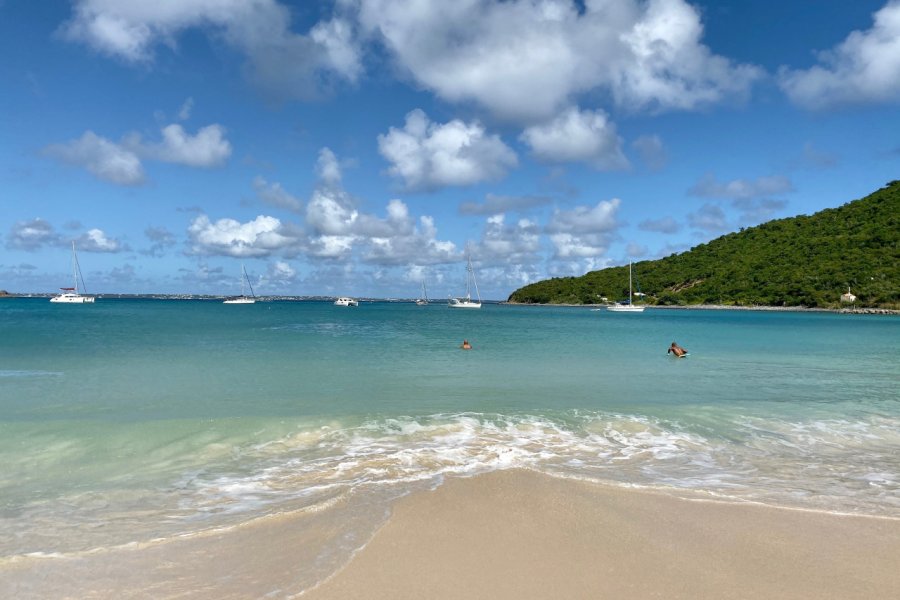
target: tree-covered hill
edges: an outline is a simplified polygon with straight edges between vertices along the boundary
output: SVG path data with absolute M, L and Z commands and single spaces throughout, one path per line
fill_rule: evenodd
M 718 238 L 680 254 L 674 254 L 659 260 L 635 263 L 633 268 L 636 281 L 648 304 L 703 304 L 832 307 L 840 305 L 840 297 L 850 286 L 857 306 L 900 308 L 900 181 L 892 181 L 880 190 L 864 198 L 808 216 L 804 215 L 772 221 Z M 530 284 L 511 293 L 509 303 L 597 304 L 602 296 L 611 301 L 626 298 L 628 291 L 628 266 L 590 272 L 580 277 L 555 278 Z

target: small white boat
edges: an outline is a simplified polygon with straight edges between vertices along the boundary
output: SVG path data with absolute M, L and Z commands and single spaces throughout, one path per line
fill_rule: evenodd
M 466 293 L 465 297 L 455 298 L 451 297 L 447 305 L 452 308 L 481 308 L 482 304 L 475 277 L 474 271 L 470 257 L 467 257 L 467 264 Z M 477 301 L 473 301 L 471 297 L 470 290 L 472 283 L 474 285 Z
M 228 298 L 223 301 L 224 304 L 256 304 L 256 298 L 243 264 L 241 266 L 242 273 L 241 282 L 241 295 L 237 297 Z M 245 296 L 244 291 L 244 287 L 245 281 L 251 292 L 251 296 Z
M 65 303 L 82 304 L 95 302 L 95 297 L 78 294 L 78 282 L 81 278 L 83 288 L 85 287 L 83 282 L 75 249 L 75 243 L 73 240 L 72 245 L 72 253 L 74 286 L 61 288 L 62 293 L 51 298 L 49 302 L 58 303 Z
M 347 297 L 340 297 L 335 300 L 334 305 L 337 306 L 358 307 L 358 301 L 354 299 Z
M 423 293 L 422 297 L 416 300 L 415 303 L 420 306 L 427 305 L 429 304 L 425 283 L 423 280 L 422 285 L 422 293 Z
M 634 305 L 632 302 L 633 295 L 632 290 L 632 264 L 630 261 L 629 266 L 629 295 L 627 304 L 618 303 L 607 307 L 606 310 L 612 312 L 640 313 L 644 311 L 645 307 L 643 306 Z

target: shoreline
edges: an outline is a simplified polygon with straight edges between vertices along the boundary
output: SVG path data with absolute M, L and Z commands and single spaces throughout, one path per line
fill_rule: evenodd
M 762 504 L 729 502 L 550 476 L 521 468 L 448 479 L 434 489 L 416 491 L 396 501 L 377 527 L 351 536 L 355 550 L 336 554 L 329 546 L 343 513 L 276 513 L 230 528 L 64 557 L 28 556 L 0 565 L 0 596 L 21 598 L 178 598 L 182 600 L 271 597 L 316 600 L 424 598 L 443 600 L 482 598 L 520 600 L 553 598 L 710 599 L 789 598 L 793 600 L 847 600 L 900 597 L 900 519 L 781 508 Z
M 900 310 L 874 307 L 869 307 L 853 309 L 847 308 L 795 307 L 763 306 L 747 306 L 713 305 L 706 304 L 700 305 L 653 305 L 645 304 L 645 308 L 665 310 L 723 310 L 746 311 L 812 313 L 816 312 L 842 314 L 873 315 L 900 315 Z M 610 304 L 570 304 L 566 303 L 552 304 L 502 302 L 501 304 L 512 306 L 541 307 L 590 308 L 604 308 Z
M 437 599 L 492 598 L 500 600 L 551 598 L 742 598 L 842 599 L 896 597 L 900 592 L 900 575 L 895 558 L 900 554 L 900 521 L 786 510 L 775 507 L 689 500 L 658 492 L 615 488 L 581 481 L 563 480 L 529 471 L 498 471 L 467 479 L 452 479 L 434 491 L 419 493 L 401 500 L 385 527 L 338 573 L 299 597 L 309 600 L 419 598 Z

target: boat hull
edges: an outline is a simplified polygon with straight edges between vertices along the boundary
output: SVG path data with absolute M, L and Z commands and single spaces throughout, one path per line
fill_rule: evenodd
M 227 299 L 223 301 L 223 304 L 255 304 L 256 300 L 252 298 L 248 298 L 244 297 L 244 298 Z
M 645 307 L 641 306 L 625 305 L 621 305 L 617 306 L 609 306 L 605 308 L 609 312 L 638 313 L 644 312 Z
M 482 304 L 479 302 L 473 302 L 468 300 L 464 300 L 452 298 L 448 304 L 449 308 L 471 308 L 476 309 L 481 308 Z
M 50 299 L 50 302 L 57 303 L 67 303 L 76 304 L 95 303 L 95 297 L 91 296 L 84 296 L 76 294 L 62 294 L 64 295 L 55 296 Z

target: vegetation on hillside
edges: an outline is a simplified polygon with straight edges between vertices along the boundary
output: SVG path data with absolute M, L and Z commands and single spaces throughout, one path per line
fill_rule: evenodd
M 849 287 L 857 298 L 855 306 L 900 308 L 900 181 L 892 181 L 887 186 L 865 198 L 814 214 L 776 220 L 723 236 L 685 252 L 653 261 L 634 263 L 635 280 L 647 304 L 676 305 L 701 304 L 830 307 L 841 305 L 840 297 Z M 530 284 L 511 293 L 509 301 L 518 303 L 597 304 L 603 296 L 612 301 L 626 298 L 628 293 L 628 265 L 590 272 L 580 277 L 555 278 Z

